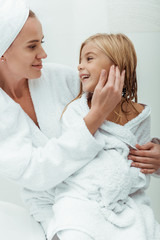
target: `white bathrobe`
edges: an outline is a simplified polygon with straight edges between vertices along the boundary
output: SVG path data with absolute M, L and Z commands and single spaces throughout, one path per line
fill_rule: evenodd
M 34 216 L 37 221 L 42 223 L 45 229 L 52 216 L 52 206 L 54 203 L 54 187 L 80 168 L 93 159 L 104 146 L 104 142 L 92 136 L 85 125 L 83 119 L 79 119 L 73 124 L 71 128 L 60 137 L 60 117 L 63 110 L 67 103 L 71 101 L 77 94 L 79 86 L 78 74 L 72 71 L 70 68 L 59 65 L 51 64 L 46 64 L 42 71 L 42 75 L 39 79 L 29 80 L 29 87 L 37 118 L 40 130 L 34 123 L 14 101 L 0 88 L 0 174 L 4 175 L 25 187 L 23 195 L 26 203 L 30 209 L 30 214 Z
M 53 207 L 53 216 L 48 229 L 48 238 L 51 239 L 55 233 L 65 230 L 77 230 L 87 234 L 91 239 L 98 240 L 122 240 L 126 239 L 135 240 L 156 240 L 160 239 L 160 226 L 156 221 L 148 199 L 144 191 L 148 187 L 150 180 L 150 176 L 142 174 L 139 169 L 130 167 L 131 161 L 128 161 L 129 148 L 135 148 L 135 143 L 143 144 L 150 141 L 150 109 L 146 105 L 144 109 L 138 116 L 127 123 L 123 126 L 107 121 L 100 127 L 96 134 L 105 144 L 103 150 L 96 156 L 94 160 L 89 163 L 60 184 L 55 189 L 55 203 Z M 69 105 L 62 119 L 62 134 L 72 128 L 72 124 L 85 116 L 89 111 L 88 107 L 86 93 L 80 98 Z
M 60 122 L 60 117 L 65 105 L 75 97 L 78 91 L 79 85 L 79 81 L 76 74 L 68 68 L 53 64 L 46 64 L 43 69 L 41 78 L 33 80 L 29 80 L 29 88 L 40 128 L 40 130 L 17 104 L 13 101 L 0 89 L 0 166 L 0 173 L 15 181 L 25 187 L 23 193 L 23 197 L 29 209 L 30 213 L 37 221 L 41 222 L 46 232 L 49 225 L 52 226 L 51 222 L 55 216 L 51 208 L 54 204 L 55 194 L 55 186 L 93 159 L 105 146 L 105 139 L 98 133 L 93 137 L 88 131 L 82 118 L 75 112 L 73 116 L 64 123 L 63 127 L 67 129 L 61 137 L 59 137 L 61 131 Z M 51 229 L 50 236 L 54 229 Z

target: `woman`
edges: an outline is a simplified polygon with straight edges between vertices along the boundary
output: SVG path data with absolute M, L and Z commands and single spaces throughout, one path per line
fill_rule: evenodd
M 59 121 L 61 113 L 64 107 L 76 94 L 78 90 L 78 82 L 77 75 L 68 68 L 52 64 L 47 64 L 42 70 L 42 59 L 47 57 L 42 47 L 43 34 L 40 22 L 21 0 L 0 0 L 0 25 L 1 29 L 0 50 L 0 85 L 3 90 L 0 91 L 1 104 L 0 127 L 0 155 L 4 157 L 0 162 L 0 169 L 1 173 L 16 181 L 25 187 L 24 195 L 30 208 L 30 213 L 34 215 L 35 219 L 40 222 L 46 229 L 52 216 L 52 206 L 54 202 L 54 187 L 65 179 L 70 175 L 93 159 L 103 147 L 104 143 L 97 138 L 96 134 L 92 136 L 121 99 L 121 95 L 124 77 L 119 73 L 115 75 L 115 73 L 108 75 L 112 82 L 112 86 L 105 84 L 107 76 L 103 70 L 92 101 L 91 111 L 82 119 L 76 122 L 72 128 L 60 137 L 60 126 Z M 18 122 L 14 119 L 20 119 Z
M 0 58 L 1 110 L 0 122 L 1 124 L 0 155 L 4 157 L 0 160 L 0 169 L 1 173 L 16 181 L 26 188 L 24 194 L 30 209 L 31 214 L 33 214 L 37 221 L 42 223 L 45 229 L 52 216 L 52 206 L 54 202 L 54 186 L 65 179 L 70 175 L 94 158 L 103 147 L 104 143 L 92 135 L 120 100 L 123 83 L 123 76 L 113 74 L 109 76 L 113 84 L 112 88 L 105 84 L 106 78 L 106 72 L 103 71 L 89 114 L 75 124 L 72 129 L 64 134 L 60 138 L 60 126 L 59 121 L 61 113 L 65 105 L 76 95 L 78 88 L 78 79 L 76 74 L 66 67 L 50 64 L 44 67 L 41 75 L 42 63 L 42 59 L 47 57 L 42 47 L 43 34 L 40 22 L 21 0 L 12 1 L 7 0 L 5 2 L 0 0 L 1 30 L 3 32 L 0 44 Z M 105 115 L 100 113 L 105 111 Z M 18 138 L 15 136 L 19 133 Z M 112 104 L 108 104 L 111 100 Z M 27 144 L 24 147 L 23 143 Z

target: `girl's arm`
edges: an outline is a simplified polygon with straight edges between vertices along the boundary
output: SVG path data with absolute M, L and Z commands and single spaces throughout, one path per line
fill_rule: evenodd
M 91 110 L 85 118 L 71 124 L 72 127 L 67 131 L 58 139 L 54 138 L 50 139 L 43 147 L 35 147 L 32 143 L 30 129 L 26 120 L 26 116 L 18 104 L 16 104 L 1 88 L 0 95 L 0 172 L 4 175 L 12 179 L 27 188 L 34 190 L 46 190 L 55 186 L 93 159 L 103 147 L 105 143 L 101 142 L 92 135 L 98 128 L 109 113 L 113 110 L 115 106 L 120 100 L 124 78 L 124 74 L 120 76 L 117 70 L 112 69 L 109 76 L 107 84 L 105 84 L 106 80 L 106 71 L 101 75 L 99 84 L 98 84 Z
M 130 152 L 129 159 L 133 160 L 132 166 L 140 168 L 142 172 L 148 174 L 152 174 L 152 173 L 160 175 L 160 140 L 158 139 L 153 139 L 152 142 L 147 143 L 141 146 L 140 145 L 136 145 L 136 146 L 138 150 L 131 150 Z

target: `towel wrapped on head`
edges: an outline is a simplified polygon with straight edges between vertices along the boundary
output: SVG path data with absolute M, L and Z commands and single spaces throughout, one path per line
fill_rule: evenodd
M 2 56 L 10 46 L 17 36 L 23 27 L 25 23 L 28 18 L 29 14 L 29 8 L 25 0 L 0 0 L 0 47 L 0 57 L 2 57 Z

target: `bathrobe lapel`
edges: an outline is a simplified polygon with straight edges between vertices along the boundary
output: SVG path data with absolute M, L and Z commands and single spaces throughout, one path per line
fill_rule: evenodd
M 54 136 L 59 135 L 60 128 L 61 127 L 56 124 L 58 126 L 55 126 L 56 118 L 55 114 L 54 113 L 54 106 L 51 94 L 51 91 L 48 90 L 48 86 L 49 87 L 45 81 L 45 80 L 42 74 L 42 77 L 39 79 L 29 80 L 29 88 L 34 107 L 36 113 L 37 119 L 39 126 L 40 129 L 37 128 L 36 132 L 41 131 L 40 135 L 42 136 L 42 134 L 46 136 L 48 138 L 50 138 Z

